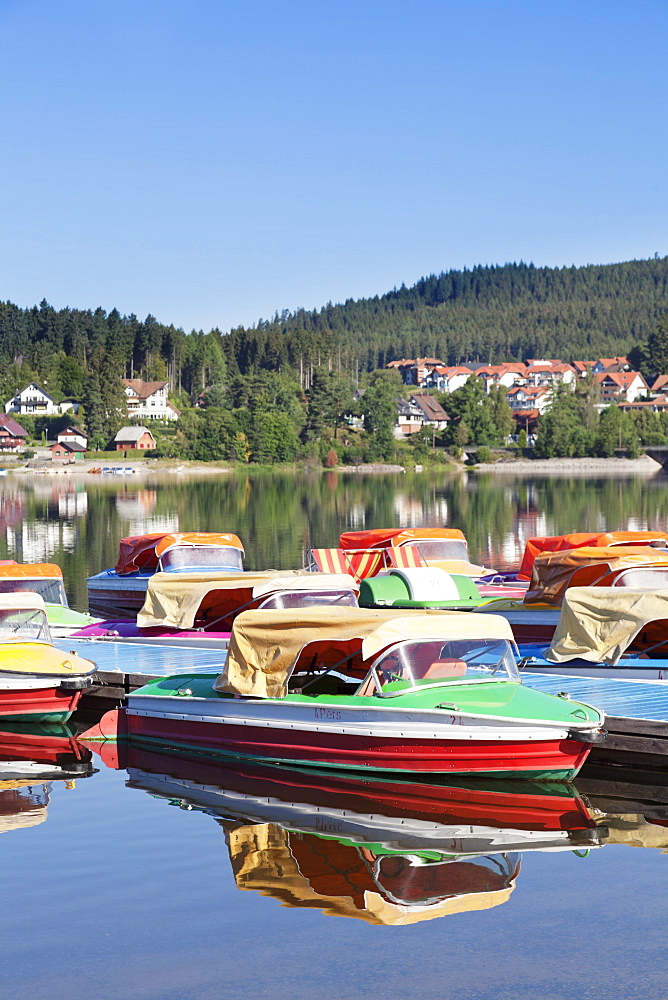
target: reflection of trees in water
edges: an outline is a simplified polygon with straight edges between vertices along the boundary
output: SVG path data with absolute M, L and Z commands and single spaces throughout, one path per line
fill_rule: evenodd
M 179 527 L 183 530 L 232 530 L 240 535 L 246 547 L 246 568 L 299 568 L 309 546 L 336 546 L 342 530 L 415 524 L 420 516 L 425 525 L 460 527 L 468 537 L 472 559 L 488 564 L 514 560 L 527 536 L 589 530 L 668 528 L 668 480 L 660 475 L 653 478 L 575 478 L 509 479 L 499 476 L 447 476 L 442 473 L 371 475 L 315 472 L 240 472 L 193 479 L 169 476 L 143 481 L 141 488 L 154 491 L 144 524 L 138 505 L 116 501 L 137 498 L 137 482 L 84 481 L 88 506 L 69 520 L 63 517 L 50 491 L 38 491 L 29 483 L 3 485 L 0 507 L 13 522 L 70 525 L 75 535 L 53 532 L 54 548 L 48 557 L 63 568 L 70 602 L 77 608 L 87 606 L 85 577 L 116 563 L 119 538 L 128 534 Z M 0 534 L 0 558 L 21 558 L 12 530 Z

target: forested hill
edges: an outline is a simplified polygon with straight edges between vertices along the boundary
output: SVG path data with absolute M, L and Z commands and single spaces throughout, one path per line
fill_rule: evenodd
M 410 288 L 403 287 L 380 297 L 330 305 L 316 312 L 299 311 L 249 329 L 235 329 L 231 335 L 235 355 L 243 371 L 255 365 L 298 364 L 301 356 L 316 353 L 316 362 L 341 359 L 349 369 L 358 360 L 361 368 L 383 367 L 389 360 L 433 355 L 451 364 L 467 359 L 494 363 L 531 357 L 559 357 L 565 360 L 617 355 L 646 340 L 660 315 L 668 309 L 668 257 L 609 265 L 561 268 L 540 268 L 521 263 L 453 271 L 422 279 Z
M 521 263 L 446 272 L 377 297 L 279 315 L 254 327 L 186 334 L 149 316 L 144 320 L 99 309 L 93 312 L 69 308 L 57 311 L 46 302 L 25 310 L 8 302 L 0 303 L 0 392 L 13 391 L 33 377 L 49 384 L 49 391 L 78 396 L 87 373 L 97 370 L 103 378 L 113 371 L 128 377 L 170 378 L 173 388 L 191 393 L 225 376 L 261 369 L 292 369 L 306 385 L 310 367 L 325 365 L 355 373 L 384 366 L 389 360 L 433 355 L 453 364 L 465 359 L 492 362 L 530 357 L 592 358 L 622 354 L 646 340 L 660 315 L 668 310 L 668 257 L 608 265 L 564 268 L 541 268 Z

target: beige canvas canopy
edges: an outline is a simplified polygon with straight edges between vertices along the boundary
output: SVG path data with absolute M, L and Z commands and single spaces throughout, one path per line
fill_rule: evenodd
M 505 639 L 513 643 L 512 629 L 506 619 L 496 615 L 472 616 L 465 612 L 425 610 L 405 611 L 357 608 L 320 607 L 311 609 L 293 609 L 286 611 L 244 611 L 234 621 L 225 668 L 213 686 L 217 691 L 256 697 L 282 698 L 287 694 L 287 683 L 302 652 L 318 651 L 324 665 L 333 666 L 347 656 L 356 655 L 361 662 L 369 661 L 384 649 L 400 641 L 412 639 Z
M 587 546 L 563 551 L 545 552 L 535 557 L 530 584 L 524 598 L 525 605 L 540 604 L 555 607 L 561 606 L 565 592 L 571 587 L 598 586 L 606 587 L 613 583 L 617 574 L 621 571 L 633 568 L 668 567 L 668 553 L 645 546 L 623 546 L 600 548 Z
M 589 661 L 615 664 L 643 628 L 652 622 L 668 621 L 668 589 L 655 592 L 637 591 L 612 587 L 575 587 L 567 590 L 552 644 L 546 654 L 548 660 L 557 663 L 579 658 Z M 668 628 L 662 630 L 668 641 Z
M 36 593 L 20 591 L 11 593 L 0 593 L 0 611 L 21 610 L 33 611 L 40 610 L 46 614 L 46 609 L 44 601 L 42 597 Z
M 220 573 L 212 572 L 178 573 L 157 573 L 149 579 L 145 602 L 137 618 L 138 628 L 157 627 L 192 629 L 205 599 L 213 617 L 217 613 L 223 618 L 258 599 L 280 591 L 290 590 L 321 591 L 344 590 L 358 592 L 359 584 L 348 574 L 318 574 L 301 571 L 269 571 L 255 573 L 249 572 Z
M 328 842 L 327 848 L 331 858 L 323 854 L 318 868 L 306 874 L 294 856 L 295 847 L 302 847 L 303 840 L 274 823 L 254 824 L 233 827 L 223 821 L 236 885 L 239 890 L 255 891 L 278 900 L 286 907 L 318 908 L 328 915 L 359 919 L 376 925 L 406 925 L 458 913 L 489 909 L 507 901 L 515 887 L 516 870 L 504 888 L 453 895 L 428 904 L 407 904 L 390 899 L 365 877 L 361 857 L 354 847 L 340 847 L 333 841 Z M 355 862 L 354 870 L 349 869 L 351 860 Z

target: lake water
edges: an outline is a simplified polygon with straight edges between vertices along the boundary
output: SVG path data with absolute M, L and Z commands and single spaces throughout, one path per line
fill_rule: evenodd
M 113 759 L 74 760 L 65 734 L 50 732 L 29 776 L 17 782 L 26 734 L 0 733 L 0 842 L 3 860 L 3 940 L 0 997 L 19 1000 L 71 998 L 177 1000 L 208 998 L 343 998 L 510 1000 L 664 999 L 668 994 L 668 963 L 663 922 L 668 867 L 668 776 L 585 769 L 575 792 L 540 786 L 402 786 L 263 768 L 245 768 L 138 751 Z M 474 559 L 498 566 L 516 564 L 526 537 L 570 530 L 668 527 L 668 478 L 572 480 L 447 479 L 431 475 L 367 477 L 328 473 L 105 481 L 92 477 L 8 477 L 0 483 L 1 557 L 62 564 L 72 604 L 85 608 L 85 575 L 114 564 L 119 536 L 163 529 L 234 530 L 245 542 L 248 568 L 298 567 L 310 545 L 334 545 L 342 529 L 392 525 L 446 524 L 464 529 Z
M 309 547 L 336 546 L 341 530 L 391 526 L 453 526 L 464 530 L 473 561 L 501 569 L 518 565 L 527 537 L 578 531 L 668 528 L 668 477 L 552 478 L 426 474 L 367 475 L 318 472 L 236 474 L 194 477 L 174 474 L 157 477 L 68 475 L 30 476 L 15 475 L 0 479 L 0 557 L 24 561 L 53 561 L 62 566 L 71 605 L 81 609 L 87 606 L 85 577 L 116 563 L 120 536 L 165 530 L 236 531 L 245 543 L 247 569 L 300 568 Z

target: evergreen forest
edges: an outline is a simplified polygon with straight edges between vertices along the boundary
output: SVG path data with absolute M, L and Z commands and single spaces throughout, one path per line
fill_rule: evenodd
M 171 398 L 184 414 L 168 440 L 160 445 L 164 453 L 187 457 L 259 462 L 292 461 L 306 450 L 331 463 L 352 447 L 351 460 L 388 457 L 392 447 L 386 429 L 392 398 L 402 393 L 400 384 L 378 372 L 392 359 L 431 356 L 453 365 L 466 360 L 490 363 L 546 356 L 566 361 L 630 354 L 640 366 L 652 353 L 652 338 L 668 310 L 668 257 L 613 264 L 550 268 L 521 263 L 477 267 L 434 275 L 382 295 L 308 311 L 284 312 L 247 328 L 187 332 L 149 316 L 142 320 L 115 310 L 55 309 L 45 301 L 29 309 L 8 302 L 0 303 L 0 390 L 3 401 L 32 381 L 36 381 L 58 401 L 68 397 L 83 403 L 84 421 L 96 447 L 102 447 L 124 419 L 124 398 L 119 379 L 169 380 Z M 456 419 L 447 445 L 496 445 L 507 431 L 508 416 L 499 400 L 493 422 L 478 433 L 469 425 L 478 419 L 468 400 L 449 400 Z M 358 387 L 366 391 L 357 413 L 364 422 L 364 434 L 354 440 L 338 432 L 343 415 L 354 411 L 353 394 Z M 204 411 L 194 411 L 192 403 L 203 393 Z

